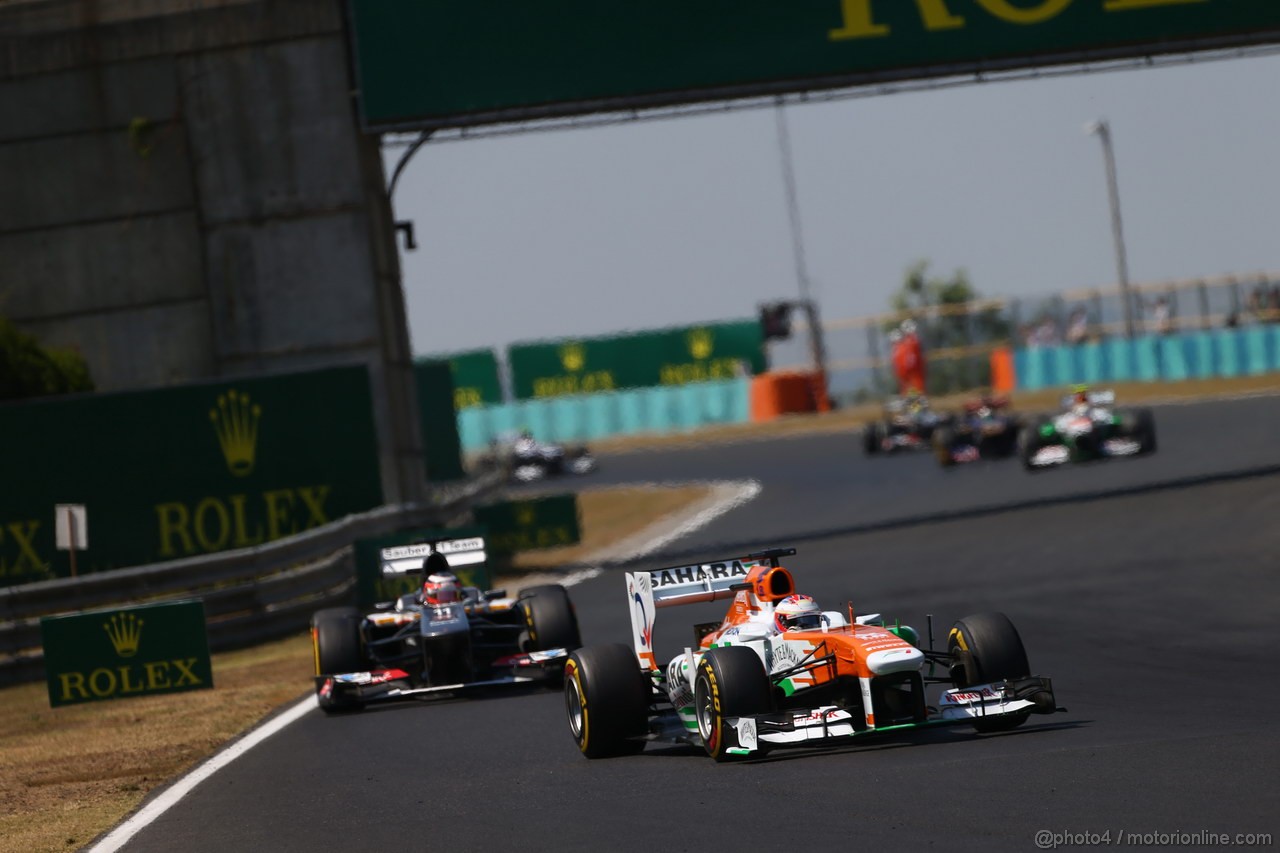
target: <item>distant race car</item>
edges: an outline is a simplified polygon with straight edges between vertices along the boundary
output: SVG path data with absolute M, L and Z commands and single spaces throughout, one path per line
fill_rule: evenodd
M 981 732 L 1005 731 L 1021 724 L 1031 715 L 1059 711 L 1049 678 L 1032 675 L 1019 634 L 1003 613 L 985 613 L 958 620 L 949 632 L 945 651 L 925 647 L 911 627 L 883 621 L 878 615 L 820 610 L 811 597 L 796 594 L 792 576 L 777 560 L 795 553 L 794 549 L 771 549 L 742 557 L 625 575 L 632 626 L 632 648 L 619 643 L 575 650 L 566 665 L 564 684 L 569 728 L 581 752 L 589 758 L 636 753 L 649 741 L 699 745 L 717 761 L 760 754 L 779 747 L 833 745 L 886 731 L 968 723 Z M 694 625 L 694 644 L 660 667 L 652 649 L 656 608 L 732 598 L 724 621 Z
M 469 540 L 440 542 L 425 560 L 399 554 L 417 546 L 383 551 L 399 562 L 413 561 L 418 565 L 402 573 L 424 578 L 422 590 L 376 606 L 375 612 L 363 614 L 352 607 L 328 608 L 315 613 L 311 622 L 316 671 L 315 686 L 320 707 L 327 712 L 358 709 L 366 703 L 537 682 L 558 687 L 569 652 L 581 645 L 577 619 L 566 589 L 558 584 L 526 588 L 514 599 L 501 591 L 462 586 L 451 573 L 444 552 L 459 553 L 448 546 L 467 545 Z
M 1157 444 L 1154 416 L 1149 408 L 1114 409 L 1115 396 L 1113 391 L 1094 392 L 1081 388 L 1063 400 L 1063 410 L 1057 415 L 1037 419 L 1023 427 L 1019 437 L 1019 454 L 1025 468 L 1035 470 L 1076 462 L 1123 456 L 1145 455 L 1156 452 Z
M 985 459 L 1004 458 L 1015 455 L 1021 422 L 1019 417 L 1008 411 L 1009 401 L 1007 397 L 988 395 L 966 403 L 963 412 L 947 423 L 934 429 L 932 439 L 935 456 L 943 467 Z
M 938 427 L 948 425 L 951 421 L 951 417 L 934 411 L 925 397 L 918 395 L 909 395 L 901 398 L 892 398 L 885 403 L 885 418 L 869 423 L 864 429 L 862 435 L 864 453 L 868 455 L 891 453 L 902 450 L 931 450 L 933 433 Z
M 530 482 L 564 474 L 584 474 L 595 470 L 598 461 L 586 446 L 581 445 L 571 446 L 548 442 L 539 442 L 526 431 L 501 435 L 490 443 L 489 452 L 479 460 L 481 468 L 498 468 L 506 472 L 508 479 L 518 482 Z

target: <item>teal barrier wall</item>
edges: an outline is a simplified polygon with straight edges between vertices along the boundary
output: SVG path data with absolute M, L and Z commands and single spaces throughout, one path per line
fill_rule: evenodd
M 1020 349 L 1013 354 L 1019 390 L 1034 390 L 1085 383 L 1178 381 L 1263 374 L 1280 371 L 1280 325 L 1189 332 L 1162 336 L 1149 335 L 1133 339 L 1110 339 L 1105 342 Z
M 747 377 L 727 380 L 521 401 L 511 403 L 467 408 L 458 413 L 459 434 L 464 451 L 483 450 L 492 439 L 505 432 L 528 428 L 538 440 L 562 442 L 592 441 L 613 436 L 646 433 L 666 434 L 690 431 L 706 425 L 747 422 L 750 418 L 750 381 Z

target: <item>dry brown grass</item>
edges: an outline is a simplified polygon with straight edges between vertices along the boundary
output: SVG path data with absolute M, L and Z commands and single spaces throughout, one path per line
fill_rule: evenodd
M 313 662 L 309 636 L 305 633 L 255 648 L 213 655 L 214 689 L 50 708 L 45 683 L 0 689 L 0 851 L 65 851 L 79 848 L 110 828 L 139 805 L 151 790 L 189 770 L 277 708 L 309 693 Z M 583 541 L 577 546 L 521 556 L 513 570 L 521 571 L 584 560 L 588 555 L 703 497 L 705 487 L 675 488 L 613 488 L 588 491 L 580 495 Z
M 576 545 L 517 554 L 511 562 L 511 568 L 518 571 L 530 571 L 583 563 L 593 554 L 658 520 L 675 513 L 704 497 L 709 489 L 704 486 L 617 487 L 594 489 L 580 493 L 579 500 L 582 541 Z
M 277 707 L 306 693 L 312 672 L 309 638 L 304 634 L 251 649 L 213 656 L 215 689 L 151 697 L 50 708 L 44 683 L 11 687 L 0 692 L 0 849 L 18 851 L 77 849 L 113 825 L 139 804 L 148 791 L 189 769 Z

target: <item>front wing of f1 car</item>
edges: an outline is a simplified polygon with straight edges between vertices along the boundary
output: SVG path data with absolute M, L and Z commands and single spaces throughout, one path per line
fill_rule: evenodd
M 359 706 L 372 703 L 442 694 L 459 694 L 516 685 L 556 685 L 562 677 L 564 665 L 570 653 L 570 649 L 558 648 L 515 655 L 493 662 L 492 669 L 509 669 L 508 673 L 487 678 L 446 684 L 418 685 L 408 671 L 395 668 L 315 676 L 317 696 L 337 705 Z
M 976 720 L 994 721 L 1001 717 L 1012 719 L 1028 713 L 1049 713 L 1060 709 L 1055 706 L 1050 678 L 1030 677 L 1025 679 L 959 688 L 943 691 L 936 706 L 929 706 L 924 720 L 865 728 L 859 718 L 845 709 L 832 705 L 724 719 L 725 725 L 734 730 L 736 745 L 726 748 L 727 754 L 743 757 L 762 753 L 772 748 L 829 745 L 834 741 L 929 727 L 971 724 Z M 681 732 L 680 736 L 665 738 L 672 742 L 693 742 L 687 734 Z

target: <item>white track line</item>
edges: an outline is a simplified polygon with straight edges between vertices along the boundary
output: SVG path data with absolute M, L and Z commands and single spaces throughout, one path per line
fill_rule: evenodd
M 756 497 L 762 490 L 761 482 L 755 480 L 721 482 L 713 484 L 714 491 L 692 515 L 672 523 L 669 517 L 620 542 L 594 558 L 599 562 L 610 562 L 637 559 L 657 551 L 676 539 L 695 532 L 726 513 L 743 505 Z
M 317 707 L 315 696 L 309 696 L 221 751 L 166 789 L 88 849 L 89 853 L 116 853 L 138 833 L 183 799 L 196 786 L 249 750 Z M 756 497 L 763 488 L 757 480 L 715 483 L 715 491 L 706 504 L 691 516 L 673 525 L 665 518 L 609 550 L 610 560 L 633 559 L 653 552 L 674 540 L 697 530 L 727 512 Z M 565 575 L 529 576 L 524 584 L 550 582 L 573 586 L 600 575 L 601 568 L 588 568 Z M 638 538 L 642 541 L 637 545 L 629 545 Z M 661 532 L 652 532 L 660 526 Z
M 119 850 L 139 832 L 176 804 L 201 782 L 252 748 L 317 707 L 315 696 L 309 696 L 221 751 L 156 796 L 141 809 L 111 831 L 89 849 L 90 853 L 112 853 Z

